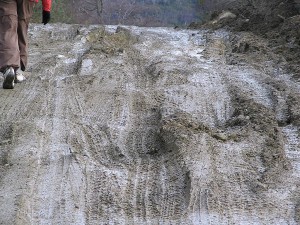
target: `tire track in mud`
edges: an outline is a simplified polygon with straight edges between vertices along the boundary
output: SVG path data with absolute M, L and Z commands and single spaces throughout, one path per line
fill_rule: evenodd
M 91 160 L 95 163 L 89 168 L 91 175 L 87 175 L 89 187 L 87 193 L 87 224 L 117 222 L 114 215 L 118 212 L 127 223 L 143 223 L 144 219 L 159 221 L 158 214 L 167 221 L 171 218 L 179 218 L 182 205 L 181 195 L 177 193 L 177 186 L 183 181 L 172 181 L 171 177 L 168 181 L 154 179 L 161 169 L 159 165 L 156 173 L 149 175 L 150 164 L 156 167 L 155 156 L 150 156 L 161 149 L 151 150 L 151 146 L 156 147 L 158 140 L 155 133 L 153 136 L 152 131 L 159 133 L 160 121 L 155 108 L 157 103 L 147 96 L 154 90 L 150 90 L 152 84 L 151 80 L 144 81 L 149 78 L 144 70 L 144 64 L 138 51 L 126 49 L 124 54 L 110 56 L 109 61 L 105 60 L 97 64 L 93 55 L 88 55 L 95 66 L 107 68 L 102 75 L 106 79 L 101 83 L 102 93 L 94 89 L 100 78 L 96 77 L 88 84 L 92 87 L 84 88 L 87 112 L 94 99 L 98 99 L 98 105 L 103 107 L 92 107 L 93 111 L 88 114 L 93 124 L 90 136 L 92 142 L 90 152 Z M 172 191 L 160 199 L 159 194 L 155 197 L 146 189 L 151 188 L 160 190 L 162 185 Z M 167 173 L 170 177 L 175 176 L 177 165 L 171 160 Z M 113 122 L 106 114 L 112 110 Z M 157 180 L 148 186 L 146 180 Z M 93 90 L 93 94 L 89 94 L 89 89 Z M 116 70 L 110 70 L 113 66 Z M 108 118 L 107 122 L 102 118 Z M 170 194 L 176 198 L 169 197 Z M 117 132 L 117 135 L 112 132 Z
M 33 204 L 41 207 L 36 212 L 35 218 L 37 223 L 53 223 L 78 224 L 83 223 L 84 219 L 83 209 L 84 207 L 84 201 L 82 201 L 85 189 L 84 176 L 83 178 L 84 166 L 78 164 L 75 156 L 76 148 L 67 138 L 72 133 L 72 129 L 74 124 L 72 114 L 68 114 L 69 98 L 73 98 L 68 93 L 68 88 L 65 81 L 69 74 L 77 70 L 76 60 L 80 64 L 80 59 L 67 58 L 69 55 L 56 55 L 54 67 L 48 70 L 52 72 L 52 76 L 44 78 L 49 83 L 48 108 L 45 119 L 45 128 L 48 135 L 43 147 L 49 151 L 43 153 L 45 163 L 40 170 L 40 179 L 38 183 L 36 200 Z M 69 211 L 77 211 L 76 216 L 70 217 L 68 214 Z M 81 138 L 74 134 L 73 141 Z M 57 52 L 59 52 L 59 48 L 53 50 L 53 56 Z M 74 116 L 79 110 L 75 109 Z M 72 42 L 68 44 L 72 48 Z M 70 55 L 72 58 L 77 55 Z M 44 202 L 48 202 L 47 206 Z
M 79 224 L 85 221 L 83 214 L 79 212 L 76 216 L 71 218 L 67 215 L 70 210 L 78 209 L 84 207 L 84 202 L 80 201 L 82 198 L 84 187 L 82 174 L 82 170 L 71 153 L 69 146 L 71 144 L 66 141 L 70 127 L 66 121 L 67 117 L 64 111 L 66 100 L 64 94 L 61 89 L 66 88 L 56 85 L 56 80 L 60 80 L 62 75 L 70 70 L 76 71 L 76 64 L 70 67 L 67 63 L 65 65 L 59 61 L 59 54 L 57 57 L 57 52 L 72 46 L 72 42 L 67 44 L 61 41 L 54 40 L 50 48 L 43 48 L 44 55 L 34 53 L 34 51 L 38 52 L 40 48 L 44 44 L 42 39 L 46 37 L 41 35 L 41 39 L 33 39 L 33 45 L 39 48 L 32 47 L 31 52 L 33 63 L 29 66 L 30 76 L 28 80 L 23 84 L 16 85 L 15 89 L 8 92 L 8 96 L 5 102 L 10 103 L 12 106 L 5 105 L 1 118 L 1 122 L 6 124 L 11 123 L 14 129 L 16 123 L 28 126 L 29 121 L 33 130 L 23 134 L 23 145 L 21 150 L 13 147 L 18 144 L 20 137 L 18 130 L 13 130 L 12 144 L 9 147 L 11 156 L 8 160 L 13 161 L 12 156 L 25 155 L 35 146 L 35 154 L 24 157 L 24 164 L 16 168 L 12 165 L 2 181 L 1 186 L 10 186 L 9 182 L 3 182 L 7 179 L 12 181 L 18 178 L 21 188 L 13 191 L 18 193 L 15 199 L 16 204 L 10 201 L 6 201 L 7 208 L 16 207 L 15 214 L 11 213 L 11 218 L 5 216 L 1 216 L 1 223 L 7 224 L 13 222 L 15 224 L 47 224 L 51 223 L 62 224 Z M 33 159 L 32 170 L 28 171 L 26 168 L 26 164 L 30 165 Z M 26 139 L 37 141 L 33 147 Z M 24 174 L 25 179 L 19 179 L 20 174 Z M 26 199 L 24 203 L 22 199 Z

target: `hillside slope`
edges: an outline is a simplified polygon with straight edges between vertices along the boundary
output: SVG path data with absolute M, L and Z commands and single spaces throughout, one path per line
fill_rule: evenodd
M 169 28 L 149 28 L 52 24 L 47 26 L 35 25 L 30 26 L 30 61 L 27 83 L 16 85 L 14 90 L 0 90 L 0 224 L 71 224 L 277 224 L 300 224 L 300 82 L 295 74 L 285 72 L 285 59 L 268 47 L 268 40 L 246 32 L 233 33 L 220 29 L 214 30 L 176 30 Z

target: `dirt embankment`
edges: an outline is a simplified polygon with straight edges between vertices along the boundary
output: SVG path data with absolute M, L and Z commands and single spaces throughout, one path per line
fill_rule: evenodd
M 261 0 L 251 1 L 246 1 L 240 0 L 238 1 L 219 1 L 213 6 L 217 9 L 215 11 L 212 7 L 211 21 L 205 24 L 199 24 L 195 23 L 191 24 L 190 28 L 204 28 L 215 29 L 224 28 L 236 32 L 251 32 L 264 38 L 268 41 L 263 46 L 259 44 L 257 45 L 250 40 L 248 42 L 244 37 L 245 53 L 250 48 L 256 51 L 265 51 L 266 47 L 269 51 L 282 56 L 281 64 L 285 66 L 287 70 L 294 73 L 295 78 L 300 79 L 300 1 L 289 0 L 285 1 L 280 0 L 270 1 Z

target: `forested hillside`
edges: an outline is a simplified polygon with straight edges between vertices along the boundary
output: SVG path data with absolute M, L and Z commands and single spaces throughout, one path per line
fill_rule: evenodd
M 120 24 L 146 26 L 164 26 L 187 25 L 194 21 L 198 21 L 205 17 L 205 14 L 203 6 L 203 0 L 128 0 L 116 0 L 112 1 L 108 0 L 60 0 L 62 1 L 54 0 L 53 5 L 52 22 L 61 22 L 87 24 L 93 23 L 116 24 Z M 36 12 L 34 18 L 35 23 L 40 21 L 40 13 L 41 5 L 36 6 Z
M 300 0 L 291 0 L 283 1 L 277 0 L 273 1 L 249 0 L 178 0 L 92 0 L 53 0 L 52 22 L 76 23 L 85 24 L 118 24 L 144 26 L 184 26 L 194 22 L 200 22 L 210 19 L 212 12 L 227 9 L 233 9 L 234 12 L 240 14 L 244 17 L 249 17 L 261 21 L 265 19 L 269 20 L 274 18 L 274 14 L 279 21 L 281 15 L 278 16 L 278 10 L 273 9 L 282 8 L 293 5 L 300 10 Z M 33 19 L 34 22 L 41 22 L 41 4 L 38 4 L 35 9 L 36 12 Z M 289 14 L 294 14 L 292 10 Z M 289 12 L 290 10 L 284 11 Z
M 117 23 L 124 24 L 134 24 L 148 26 L 153 26 L 183 25 L 191 23 L 193 21 L 198 20 L 201 16 L 200 10 L 200 5 L 198 0 L 172 0 L 174 1 L 166 0 L 155 0 L 157 1 L 141 0 L 136 1 L 134 0 L 117 0 L 113 1 L 105 0 L 103 2 L 103 14 L 102 18 L 104 23 L 109 24 L 113 24 Z

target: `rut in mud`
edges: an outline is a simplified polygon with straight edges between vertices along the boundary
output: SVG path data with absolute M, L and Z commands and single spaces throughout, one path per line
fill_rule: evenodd
M 282 66 L 282 58 L 266 47 L 266 40 L 257 37 L 250 33 L 233 34 L 224 30 L 176 30 L 169 28 L 150 28 L 53 24 L 48 26 L 34 25 L 30 26 L 30 62 L 26 83 L 17 85 L 13 91 L 0 89 L 0 224 L 207 224 L 300 224 L 300 86 L 293 74 L 287 74 Z

